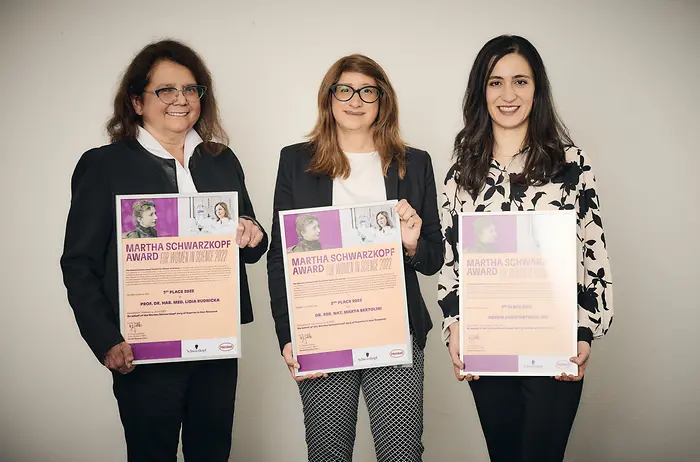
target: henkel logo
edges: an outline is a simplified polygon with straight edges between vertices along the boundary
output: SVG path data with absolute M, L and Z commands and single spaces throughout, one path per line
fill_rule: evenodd
M 563 360 L 559 360 L 561 361 L 557 361 L 556 366 L 561 369 L 568 369 L 571 365 L 572 363 L 569 361 Z
M 389 353 L 390 357 L 395 358 L 400 358 L 404 356 L 405 355 L 405 351 L 401 349 L 394 349 Z
M 199 348 L 198 344 L 194 344 L 194 349 L 187 349 L 186 351 L 189 353 L 206 353 L 206 348 Z
M 224 342 L 219 345 L 219 350 L 222 351 L 231 351 L 233 348 L 233 344 L 229 342 Z

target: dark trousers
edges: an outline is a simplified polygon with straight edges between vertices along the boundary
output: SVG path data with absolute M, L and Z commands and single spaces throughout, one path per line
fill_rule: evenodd
M 570 432 L 576 415 L 584 382 L 560 382 L 548 377 L 484 377 L 470 383 L 489 453 L 492 462 L 559 462 L 563 459 Z
M 131 373 L 124 375 L 114 373 L 113 390 L 118 403 L 121 420 L 124 428 L 129 462 L 176 462 L 181 427 L 182 431 L 183 452 L 186 462 L 228 462 L 231 445 L 235 395 L 237 380 L 237 359 L 224 359 L 160 364 L 138 365 Z

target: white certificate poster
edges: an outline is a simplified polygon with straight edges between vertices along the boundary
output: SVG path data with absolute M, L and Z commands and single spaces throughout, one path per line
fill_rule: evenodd
M 238 218 L 237 192 L 217 193 L 139 195 L 117 196 L 118 260 L 120 312 L 120 329 L 124 338 L 132 347 L 136 364 L 241 357 L 240 330 L 239 250 L 235 242 Z
M 399 224 L 394 208 L 396 200 L 378 203 L 284 211 L 280 212 L 280 219 L 293 349 L 293 354 L 300 366 L 297 375 L 314 373 L 412 364 L 412 349 L 406 300 L 403 255 Z
M 460 349 L 465 367 L 463 374 L 505 376 L 555 376 L 564 373 L 577 375 L 578 367 L 569 360 L 577 354 L 577 253 L 578 247 L 575 211 L 543 211 L 539 212 L 513 212 L 461 213 L 459 236 L 460 317 L 461 321 Z

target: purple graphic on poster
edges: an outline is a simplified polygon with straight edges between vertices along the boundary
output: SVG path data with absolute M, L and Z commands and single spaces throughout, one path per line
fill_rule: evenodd
M 178 198 L 152 198 L 145 197 L 137 199 L 121 199 L 121 222 L 123 237 L 127 239 L 134 238 L 173 237 L 178 235 Z
M 328 210 L 326 211 L 312 211 L 305 213 L 284 215 L 284 229 L 287 248 L 289 252 L 298 252 L 342 248 L 342 240 L 339 210 Z
M 517 215 L 504 215 L 492 216 L 487 213 L 477 216 L 468 216 L 463 218 L 461 233 L 463 251 L 467 253 L 513 253 L 517 252 Z

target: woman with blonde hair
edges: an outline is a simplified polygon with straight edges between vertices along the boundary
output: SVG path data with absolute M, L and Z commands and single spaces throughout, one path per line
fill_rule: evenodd
M 360 389 L 363 393 L 369 413 L 377 460 L 409 462 L 422 460 L 423 400 L 423 349 L 432 324 L 418 285 L 417 272 L 428 275 L 437 273 L 443 261 L 435 182 L 430 156 L 424 151 L 408 147 L 399 135 L 397 97 L 384 70 L 370 58 L 358 54 L 340 58 L 326 73 L 318 93 L 318 119 L 308 142 L 285 147 L 281 152 L 274 198 L 272 242 L 268 256 L 268 276 L 272 310 L 281 351 L 292 376 L 298 383 L 303 406 L 309 461 L 352 461 Z M 413 365 L 409 367 L 386 367 L 295 377 L 294 370 L 300 365 L 293 359 L 278 211 L 283 210 L 375 202 L 398 199 L 396 211 L 399 218 L 404 254 L 408 312 L 413 338 Z

